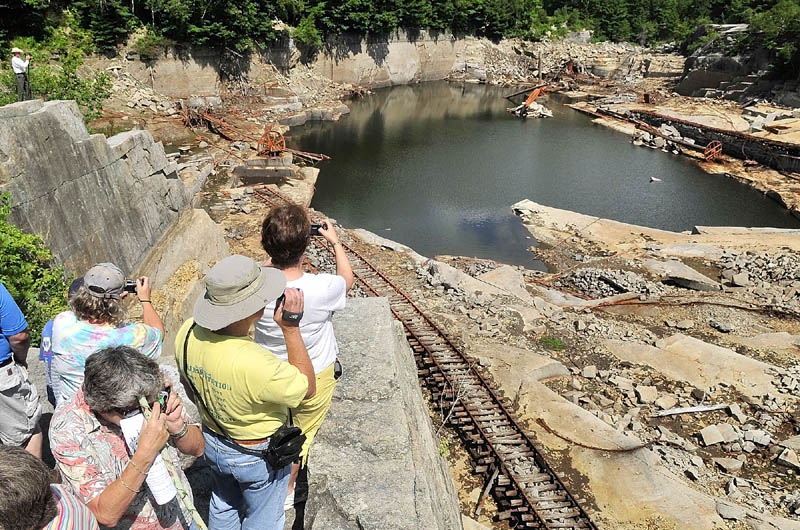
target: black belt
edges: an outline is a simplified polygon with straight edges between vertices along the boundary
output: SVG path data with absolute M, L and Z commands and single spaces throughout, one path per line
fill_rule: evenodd
M 4 367 L 12 363 L 13 361 L 13 353 L 10 357 L 0 363 L 0 368 L 3 367 Z

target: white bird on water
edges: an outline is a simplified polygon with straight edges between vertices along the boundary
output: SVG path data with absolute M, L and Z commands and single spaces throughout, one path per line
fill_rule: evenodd
M 650 182 L 662 182 L 662 179 L 655 177 L 650 176 Z

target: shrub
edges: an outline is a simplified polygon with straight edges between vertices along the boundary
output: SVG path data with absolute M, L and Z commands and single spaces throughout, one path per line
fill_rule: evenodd
M 62 267 L 53 265 L 53 257 L 40 236 L 26 233 L 7 221 L 10 210 L 8 193 L 0 195 L 0 279 L 20 307 L 28 322 L 33 344 L 38 344 L 41 337 L 41 331 L 46 321 L 67 308 L 66 294 L 69 284 Z
M 175 42 L 165 37 L 150 30 L 135 41 L 132 47 L 134 51 L 143 57 L 156 57 L 162 54 L 171 46 L 175 44 Z

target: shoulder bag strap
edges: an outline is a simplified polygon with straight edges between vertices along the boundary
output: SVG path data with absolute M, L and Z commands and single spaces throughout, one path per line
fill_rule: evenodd
M 195 403 L 205 409 L 207 415 L 214 423 L 219 432 L 230 442 L 235 445 L 243 452 L 257 456 L 262 456 L 261 452 L 244 447 L 235 442 L 215 418 L 204 402 L 201 395 L 197 389 L 188 373 L 187 351 L 188 347 L 188 341 L 196 325 L 193 321 L 185 338 L 183 348 L 183 361 L 182 372 L 184 377 L 189 384 L 195 397 Z

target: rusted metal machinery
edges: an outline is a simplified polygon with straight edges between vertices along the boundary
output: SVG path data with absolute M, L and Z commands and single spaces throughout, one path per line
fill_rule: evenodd
M 370 295 L 388 297 L 392 314 L 404 325 L 408 341 L 414 353 L 419 375 L 431 391 L 433 399 L 448 411 L 447 420 L 461 437 L 475 464 L 475 472 L 485 476 L 485 491 L 491 490 L 498 506 L 498 518 L 509 522 L 513 528 L 566 529 L 597 529 L 586 513 L 557 476 L 511 413 L 508 400 L 499 396 L 456 345 L 454 340 L 422 311 L 413 300 L 371 263 L 348 244 L 341 242 L 350 260 L 357 280 Z M 277 205 L 289 202 L 284 196 L 268 188 L 256 189 L 256 195 L 269 204 Z M 329 251 L 328 246 L 314 241 Z
M 272 126 L 268 125 L 258 142 L 258 156 L 278 156 L 287 149 L 284 135 L 278 131 L 272 129 Z
M 540 86 L 531 91 L 528 97 L 524 103 L 526 106 L 530 106 L 536 99 L 544 94 L 548 87 L 546 85 Z
M 722 143 L 717 140 L 713 140 L 707 144 L 704 150 L 704 157 L 706 161 L 711 162 L 716 160 L 721 157 L 722 153 Z

